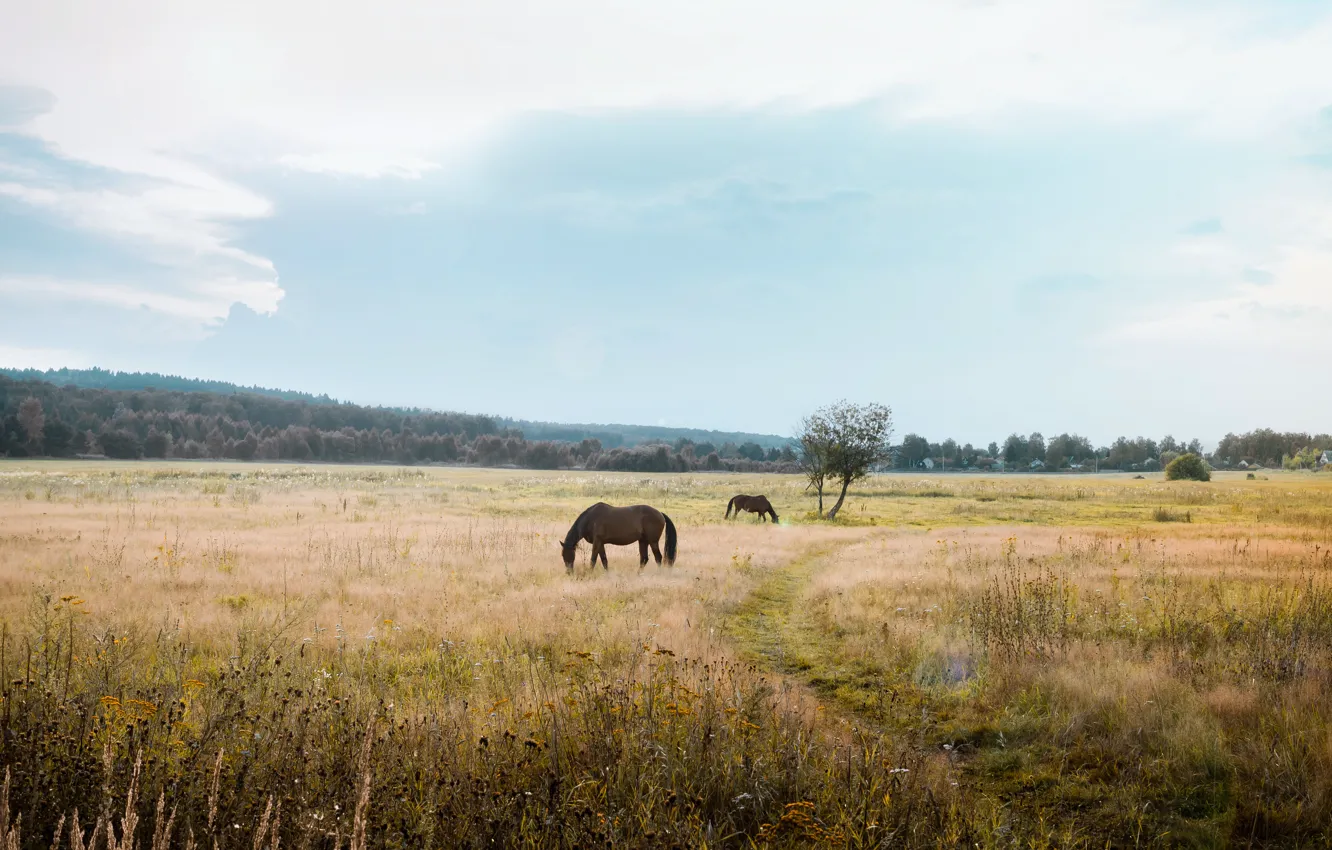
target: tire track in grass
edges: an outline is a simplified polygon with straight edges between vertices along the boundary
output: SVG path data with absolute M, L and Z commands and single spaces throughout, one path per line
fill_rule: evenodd
M 1108 836 L 1112 842 L 1146 826 L 1153 835 L 1192 836 L 1192 846 L 1218 846 L 1229 827 L 1225 811 L 1192 818 L 1175 813 L 1176 802 L 1198 789 L 1173 789 L 1166 805 L 1149 816 L 1141 801 L 1171 789 L 1144 787 L 1133 788 L 1133 804 L 1128 810 L 1118 793 L 1123 786 L 1083 770 L 1068 770 L 1065 753 L 1045 739 L 1014 736 L 1010 742 L 996 745 L 991 739 L 1000 730 L 996 719 L 970 702 L 974 697 L 965 693 L 950 694 L 917 682 L 911 666 L 867 657 L 849 646 L 806 594 L 814 578 L 845 550 L 874 538 L 875 534 L 811 547 L 786 564 L 766 569 L 752 591 L 732 609 L 724 631 L 743 655 L 759 665 L 809 688 L 832 715 L 878 733 L 900 751 L 934 762 L 967 805 L 983 805 L 1014 835 L 1033 836 L 1032 846 L 1063 846 L 1049 824 L 1067 822 L 1098 841 Z M 1007 811 L 1001 817 L 995 804 Z M 972 766 L 981 755 L 988 759 Z
M 821 698 L 880 726 L 886 719 L 883 696 L 892 674 L 863 658 L 847 659 L 837 636 L 819 624 L 805 594 L 812 581 L 841 551 L 869 540 L 871 535 L 814 546 L 785 564 L 768 569 L 754 589 L 732 610 L 725 631 L 741 652 L 769 670 L 792 677 L 809 687 Z
M 813 579 L 846 550 L 890 535 L 883 529 L 853 538 L 815 545 L 787 563 L 767 570 L 757 585 L 730 613 L 725 632 L 745 658 L 808 688 L 830 711 L 891 736 L 901 744 L 927 751 L 943 704 L 915 679 L 912 656 L 875 658 L 855 649 L 844 640 L 836 623 L 828 621 L 822 606 L 806 596 Z
M 822 561 L 833 547 L 821 546 L 804 552 L 785 564 L 767 570 L 766 574 L 733 611 L 727 625 L 727 633 L 746 654 L 753 656 L 765 666 L 776 671 L 788 673 L 797 672 L 788 665 L 791 622 L 794 607 Z

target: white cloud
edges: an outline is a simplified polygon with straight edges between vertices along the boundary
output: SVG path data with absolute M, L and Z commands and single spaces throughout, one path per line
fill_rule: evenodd
M 1219 346 L 1234 349 L 1275 349 L 1308 355 L 1332 356 L 1332 251 L 1298 247 L 1289 248 L 1271 270 L 1271 283 L 1251 284 L 1238 275 L 1228 293 L 1221 297 L 1156 308 L 1154 316 L 1116 328 L 1105 337 L 1108 343 L 1128 342 L 1179 347 Z
M 1166 297 L 1152 309 L 1152 315 L 1110 330 L 1102 340 L 1110 344 L 1129 342 L 1155 350 L 1207 347 L 1232 351 L 1261 349 L 1313 356 L 1332 357 L 1332 216 L 1328 179 L 1306 174 L 1295 184 L 1269 186 L 1266 195 L 1242 198 L 1226 217 L 1239 223 L 1224 234 L 1188 238 L 1179 243 L 1170 259 L 1176 274 L 1198 273 L 1220 284 L 1211 294 L 1184 300 Z
M 1226 223 L 1224 231 L 1183 237 L 1162 257 L 1144 259 L 1141 264 L 1163 281 L 1202 281 L 1204 285 L 1179 294 L 1164 286 L 1156 302 L 1149 305 L 1150 313 L 1107 330 L 1099 339 L 1119 356 L 1127 353 L 1146 358 L 1177 355 L 1183 352 L 1267 352 L 1273 356 L 1332 357 L 1332 205 L 1332 173 L 1296 165 L 1272 170 L 1261 187 L 1239 186 L 1230 191 L 1217 212 Z
M 510 116 L 527 110 L 737 106 L 785 103 L 798 109 L 887 96 L 898 102 L 899 118 L 984 120 L 1013 109 L 1069 109 L 1107 119 L 1186 116 L 1213 130 L 1261 132 L 1326 104 L 1332 22 L 1264 34 L 1265 4 L 1164 4 L 1115 0 L 1025 0 L 997 3 L 861 0 L 839 3 L 689 0 L 665 5 L 594 0 L 549 4 L 502 0 L 481 4 L 390 0 L 372 7 L 350 2 L 238 0 L 224 5 L 142 0 L 110 5 L 81 0 L 65 5 L 22 3 L 8 13 L 0 47 L 0 76 L 47 87 L 60 99 L 53 112 L 36 120 L 37 131 L 76 158 L 131 169 L 143 151 L 186 150 L 231 127 L 247 126 L 283 143 L 288 166 L 363 175 L 417 175 L 441 154 Z
M 394 159 L 373 153 L 343 151 L 310 155 L 286 154 L 279 159 L 281 165 L 294 169 L 313 173 L 338 174 L 364 178 L 397 177 L 407 179 L 417 179 L 427 172 L 437 169 L 438 164 L 411 156 Z
M 282 296 L 282 290 L 273 282 L 262 280 L 241 280 L 230 278 L 188 283 L 181 290 L 181 294 L 153 290 L 113 281 L 66 280 L 37 276 L 0 275 L 0 294 L 16 300 L 92 303 L 120 309 L 145 309 L 168 316 L 204 324 L 214 323 L 226 317 L 233 303 L 244 303 L 259 312 L 271 313 L 275 311 Z
M 78 226 L 140 246 L 151 260 L 177 268 L 180 285 L 144 301 L 183 317 L 214 318 L 228 296 L 266 312 L 282 298 L 271 261 L 237 246 L 232 225 L 272 214 L 267 200 L 195 164 L 224 159 L 366 178 L 416 179 L 481 143 L 513 116 L 536 110 L 589 111 L 664 107 L 809 109 L 882 98 L 887 119 L 1002 128 L 1014 115 L 1054 114 L 1104 122 L 1180 122 L 1198 133 L 1295 149 L 1296 129 L 1332 99 L 1332 15 L 1295 28 L 1269 25 L 1274 6 L 1258 2 L 1165 4 L 1136 0 L 1014 0 L 981 4 L 962 0 L 851 0 L 841 3 L 684 0 L 670 4 L 588 0 L 561 3 L 388 0 L 372 6 L 347 0 L 239 0 L 229 3 L 73 0 L 69 3 L 10 3 L 0 35 L 0 79 L 40 87 L 54 94 L 54 108 L 23 125 L 65 156 L 138 178 L 137 186 L 95 192 L 33 179 L 10 167 L 0 193 L 62 216 Z M 1203 238 L 1179 247 L 1224 276 L 1233 250 L 1266 269 L 1278 247 L 1309 246 L 1287 232 L 1271 236 L 1263 249 Z M 131 296 L 109 283 L 103 301 L 119 304 Z M 191 281 L 229 278 L 245 283 L 194 285 Z
M 232 224 L 271 215 L 271 204 L 260 196 L 208 174 L 202 169 L 163 157 L 144 158 L 135 176 L 98 189 L 75 188 L 55 173 L 26 168 L 0 169 L 14 178 L 0 183 L 0 198 L 10 198 L 51 214 L 81 229 L 126 245 L 152 264 L 173 270 L 153 290 L 90 281 L 79 284 L 52 281 L 35 288 L 15 278 L 0 279 L 0 292 L 21 289 L 31 294 L 43 288 L 54 298 L 72 286 L 79 299 L 119 306 L 143 306 L 184 319 L 211 321 L 226 315 L 232 303 L 240 302 L 259 312 L 273 312 L 282 296 L 272 261 L 233 245 Z
M 55 212 L 76 225 L 98 233 L 144 243 L 157 260 L 165 263 L 188 265 L 203 256 L 239 263 L 271 273 L 275 270 L 271 261 L 230 245 L 225 221 L 259 218 L 269 215 L 270 207 L 264 199 L 196 172 L 201 180 L 188 182 L 178 181 L 136 191 L 127 189 L 77 190 L 65 185 L 52 188 L 8 182 L 0 184 L 0 194 Z

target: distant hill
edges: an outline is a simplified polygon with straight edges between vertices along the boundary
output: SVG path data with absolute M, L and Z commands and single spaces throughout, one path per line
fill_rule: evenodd
M 61 387 L 72 386 L 87 389 L 102 389 L 120 391 L 139 391 L 154 390 L 162 392 L 262 396 L 320 406 L 335 406 L 349 404 L 325 394 L 319 395 L 299 391 L 240 385 L 234 383 L 147 372 L 125 372 L 101 369 L 16 369 L 0 367 L 0 373 L 21 381 L 42 381 Z M 606 448 L 631 447 L 648 443 L 674 443 L 682 438 L 719 447 L 727 443 L 739 445 L 752 441 L 765 449 L 783 447 L 790 442 L 788 438 L 776 435 L 687 428 L 614 424 L 565 424 L 492 417 L 500 429 L 520 430 L 526 439 L 536 441 L 580 442 L 585 439 L 597 439 Z M 418 415 L 438 412 L 427 409 L 404 407 L 383 407 L 375 409 L 405 415 Z
M 651 426 L 616 424 L 566 424 L 499 418 L 496 422 L 503 428 L 521 430 L 527 439 L 569 442 L 578 442 L 584 439 L 598 439 L 605 448 L 628 447 L 649 443 L 673 443 L 682 438 L 698 444 L 709 443 L 719 447 L 727 443 L 739 445 L 749 442 L 755 443 L 764 448 L 782 448 L 791 442 L 790 438 L 777 435 L 742 432 L 731 432 L 679 427 Z
M 0 368 L 0 373 L 21 380 L 34 380 L 47 382 L 62 387 L 71 385 L 82 388 L 135 391 L 140 390 L 157 390 L 179 392 L 205 392 L 226 395 L 241 393 L 265 396 L 311 404 L 336 405 L 340 401 L 329 396 L 254 386 L 243 386 L 228 382 L 142 372 L 122 372 L 97 368 L 87 369 L 71 369 L 65 368 L 48 370 Z

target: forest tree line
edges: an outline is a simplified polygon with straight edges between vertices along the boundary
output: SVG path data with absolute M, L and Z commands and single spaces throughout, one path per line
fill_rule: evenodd
M 1046 439 L 1039 431 L 1029 435 L 1011 434 L 1002 443 L 992 442 L 982 448 L 948 439 L 935 443 L 918 434 L 908 434 L 895 449 L 891 465 L 899 470 L 926 467 L 941 469 L 1072 470 L 1150 471 L 1162 468 L 1181 454 L 1190 453 L 1202 456 L 1215 468 L 1285 467 L 1289 469 L 1318 468 L 1323 452 L 1332 450 L 1332 435 L 1258 429 L 1244 434 L 1227 433 L 1211 452 L 1205 452 L 1201 440 L 1194 438 L 1186 442 L 1168 435 L 1158 440 L 1146 437 L 1120 437 L 1109 445 L 1094 446 L 1090 440 L 1077 434 L 1063 433 Z
M 204 392 L 226 397 L 237 395 L 263 396 L 323 406 L 343 404 L 329 395 L 234 384 L 229 382 L 184 377 L 150 372 L 124 372 L 97 368 L 36 370 L 0 367 L 0 374 L 21 381 L 42 381 L 56 386 L 143 392 L 169 391 L 195 393 Z M 500 418 L 495 418 L 492 424 L 498 431 L 520 432 L 530 441 L 578 443 L 585 439 L 597 439 L 605 448 L 625 448 L 642 444 L 674 444 L 681 438 L 697 443 L 711 443 L 719 447 L 729 443 L 738 447 L 752 442 L 766 449 L 783 447 L 789 440 L 780 436 L 665 426 L 559 423 Z M 374 408 L 406 416 L 420 416 L 433 411 L 409 407 Z
M 571 467 L 648 472 L 715 470 L 789 472 L 798 469 L 793 445 L 765 447 L 754 440 L 715 442 L 684 437 L 632 447 L 606 446 L 598 438 L 528 440 L 522 431 L 485 415 L 415 411 L 245 393 L 224 394 L 178 390 L 111 390 L 15 379 L 0 373 L 0 456 L 155 458 L 470 464 L 554 469 Z M 887 466 L 897 468 L 1044 470 L 1156 470 L 1183 452 L 1203 453 L 1200 439 L 1125 437 L 1097 448 L 1086 437 L 1065 433 L 1048 438 L 1039 433 L 1012 435 L 982 447 L 949 439 L 935 443 L 913 432 L 893 447 Z M 1324 451 L 1332 450 L 1332 435 L 1258 429 L 1247 434 L 1226 434 L 1206 457 L 1215 468 L 1273 467 L 1318 468 Z
M 246 393 L 221 394 L 167 390 L 121 391 L 55 385 L 38 381 L 18 381 L 0 374 L 0 457 L 59 457 L 102 456 L 118 459 L 154 458 L 417 463 L 455 463 L 552 469 L 578 467 L 606 470 L 657 472 L 706 470 L 794 471 L 796 458 L 790 448 L 764 448 L 754 442 L 713 444 L 681 438 L 674 443 L 605 449 L 595 437 L 573 442 L 545 440 L 529 441 L 517 429 L 501 428 L 493 417 L 454 413 L 417 413 L 345 404 L 314 403 Z

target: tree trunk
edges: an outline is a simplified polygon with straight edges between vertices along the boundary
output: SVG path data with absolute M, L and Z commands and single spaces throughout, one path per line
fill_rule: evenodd
M 850 481 L 849 479 L 843 479 L 840 493 L 837 502 L 829 511 L 826 518 L 832 521 L 842 506 L 846 496 Z
M 821 520 L 824 516 L 823 505 L 823 483 L 820 481 L 817 487 L 818 501 L 818 515 Z

